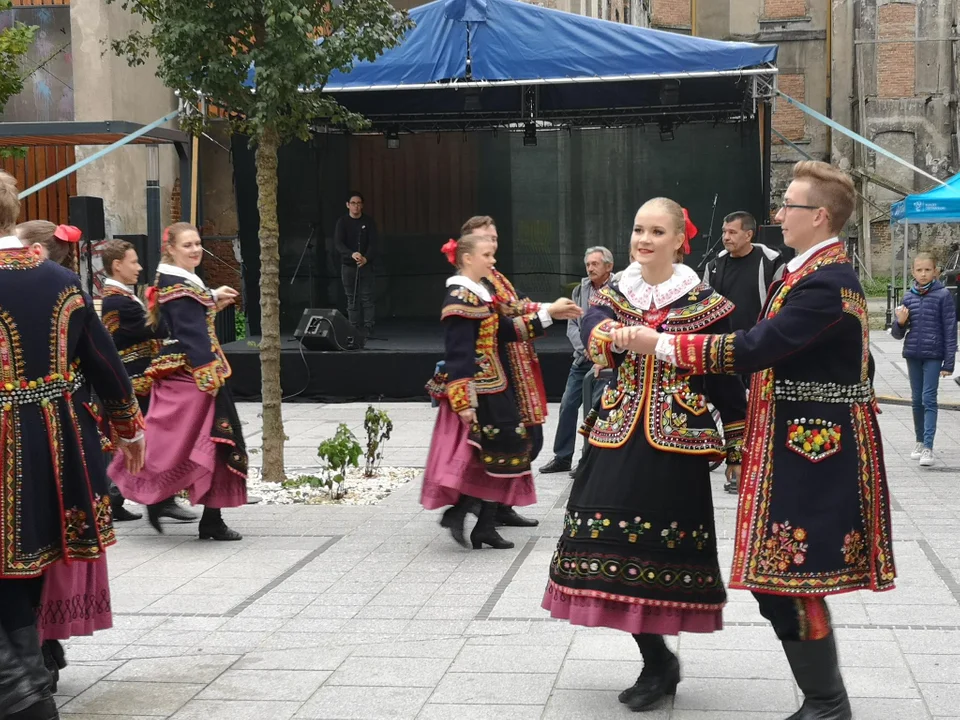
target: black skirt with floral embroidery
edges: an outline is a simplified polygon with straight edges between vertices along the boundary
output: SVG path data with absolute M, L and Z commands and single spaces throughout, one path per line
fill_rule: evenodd
M 725 602 L 726 595 L 719 568 L 708 459 L 702 456 L 666 452 L 650 446 L 641 429 L 619 448 L 589 448 L 575 480 L 565 516 L 564 530 L 551 563 L 550 578 L 565 594 L 637 605 L 695 611 L 718 611 Z

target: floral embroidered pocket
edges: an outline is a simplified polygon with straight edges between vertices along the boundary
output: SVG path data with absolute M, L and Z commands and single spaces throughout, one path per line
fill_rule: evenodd
M 617 407 L 622 400 L 624 395 L 623 391 L 620 387 L 619 383 L 611 383 L 604 388 L 601 399 L 601 407 L 605 410 L 611 410 Z
M 819 462 L 839 452 L 841 445 L 841 429 L 839 425 L 835 425 L 822 419 L 806 418 L 800 418 L 789 422 L 787 437 L 787 447 L 791 450 L 813 462 Z

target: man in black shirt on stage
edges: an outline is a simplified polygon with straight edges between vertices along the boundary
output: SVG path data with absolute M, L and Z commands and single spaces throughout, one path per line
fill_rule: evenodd
M 732 331 L 748 330 L 757 324 L 760 313 L 766 300 L 768 288 L 784 274 L 785 264 L 779 252 L 762 244 L 753 243 L 757 226 L 753 215 L 739 210 L 724 217 L 723 232 L 724 250 L 707 265 L 703 280 L 735 304 L 735 309 L 731 315 Z M 734 479 L 726 482 L 725 489 L 730 494 L 738 493 L 738 481 Z M 750 378 L 747 374 L 743 379 L 748 388 Z
M 334 241 L 335 247 L 341 257 L 342 268 L 341 275 L 346 296 L 349 320 L 354 327 L 362 329 L 368 337 L 372 332 L 374 325 L 375 297 L 375 275 L 372 263 L 377 253 L 378 235 L 374 220 L 363 213 L 364 200 L 360 192 L 350 192 L 347 203 L 348 215 L 341 217 L 335 226 Z

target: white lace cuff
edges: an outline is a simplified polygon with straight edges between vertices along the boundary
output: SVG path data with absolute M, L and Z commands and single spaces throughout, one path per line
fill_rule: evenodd
M 676 366 L 675 339 L 672 335 L 665 333 L 660 333 L 655 350 L 656 357 L 662 361 Z
M 548 328 L 549 326 L 553 324 L 553 318 L 551 317 L 549 311 L 552 304 L 543 304 L 537 312 L 537 315 L 544 329 Z

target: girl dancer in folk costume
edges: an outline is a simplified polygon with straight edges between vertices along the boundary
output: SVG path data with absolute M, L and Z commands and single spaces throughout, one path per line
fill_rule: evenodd
M 495 262 L 493 243 L 479 235 L 466 235 L 457 242 L 449 241 L 442 250 L 460 272 L 447 280 L 441 315 L 445 337 L 444 369 L 427 384 L 428 393 L 440 402 L 423 482 L 421 503 L 427 510 L 452 505 L 444 514 L 441 524 L 450 529 L 455 540 L 466 547 L 463 524 L 469 507 L 477 498 L 483 501 L 476 526 L 470 537 L 475 550 L 486 544 L 498 549 L 513 548 L 513 543 L 504 540 L 495 529 L 496 502 L 520 506 L 534 504 L 536 499 L 530 463 L 530 439 L 520 419 L 517 401 L 505 370 L 507 343 L 531 339 L 552 322 L 548 306 L 533 314 L 508 319 L 498 315 L 493 296 L 481 281 L 492 269 Z
M 852 712 L 839 667 L 837 649 L 825 596 L 863 589 L 882 591 L 893 587 L 895 576 L 888 493 L 872 378 L 867 305 L 859 280 L 837 236 L 853 211 L 855 196 L 853 181 L 845 173 L 821 161 L 798 162 L 778 215 L 786 244 L 798 253 L 788 264 L 785 279 L 772 287 L 760 321 L 752 329 L 731 334 L 664 335 L 643 327 L 619 332 L 616 342 L 634 351 L 656 356 L 690 373 L 753 373 L 730 588 L 753 590 L 762 615 L 772 623 L 805 700 L 790 720 L 851 720 Z
M 130 288 L 137 283 L 142 270 L 136 251 L 132 244 L 125 241 L 113 240 L 104 244 L 100 252 L 106 276 L 103 282 L 102 320 L 111 334 L 133 384 L 142 413 L 147 416 L 153 380 L 147 372 L 155 358 L 159 355 L 168 332 L 163 318 L 155 325 L 150 324 L 145 305 Z M 154 505 L 150 510 L 153 517 L 166 517 L 183 522 L 191 522 L 197 519 L 195 514 L 178 504 L 173 496 Z M 140 515 L 132 515 L 122 507 L 123 497 L 115 486 L 113 492 L 115 519 L 139 519 Z
M 650 326 L 672 333 L 709 328 L 727 330 L 734 305 L 704 284 L 693 270 L 674 261 L 681 258 L 696 231 L 677 202 L 659 197 L 644 204 L 636 215 L 631 243 L 638 259 L 619 278 L 597 292 L 582 323 L 583 342 L 589 356 L 598 366 L 619 368 L 617 380 L 606 387 L 588 438 L 589 446 L 574 481 L 565 518 L 565 527 L 550 565 L 550 577 L 542 605 L 553 616 L 577 625 L 610 627 L 632 633 L 643 659 L 643 671 L 633 686 L 620 693 L 620 700 L 636 712 L 652 706 L 666 694 L 675 694 L 680 677 L 680 663 L 664 642 L 663 635 L 720 630 L 726 596 L 719 568 L 709 469 L 710 459 L 726 456 L 728 477 L 738 475 L 746 406 L 744 385 L 738 377 L 692 377 L 663 362 L 619 348 L 611 339 L 617 328 Z M 719 409 L 725 426 L 721 436 L 707 407 L 710 401 Z
M 0 716 L 13 720 L 52 720 L 59 717 L 50 689 L 52 677 L 45 667 L 35 620 L 42 577 L 58 563 L 94 564 L 115 541 L 98 429 L 88 385 L 93 385 L 120 439 L 123 455 L 131 470 L 138 471 L 143 461 L 142 419 L 131 386 L 115 348 L 97 316 L 91 299 L 82 292 L 78 276 L 44 258 L 35 248 L 26 248 L 13 234 L 19 207 L 15 179 L 0 171 L 0 393 L 0 450 L 4 457 L 0 502 L 3 519 L 0 529 Z
M 83 232 L 78 228 L 68 225 L 57 225 L 47 220 L 33 220 L 19 224 L 16 229 L 16 234 L 26 246 L 36 244 L 42 248 L 46 258 L 72 271 L 77 272 L 77 248 Z
M 201 240 L 195 226 L 178 222 L 167 229 L 155 283 L 148 291 L 148 310 L 151 326 L 157 327 L 162 319 L 171 334 L 145 374 L 154 380 L 146 430 L 148 449 L 144 470 L 134 475 L 124 470 L 116 460 L 110 466 L 110 476 L 126 496 L 147 505 L 151 524 L 161 533 L 159 508 L 156 504 L 184 490 L 189 490 L 191 503 L 205 505 L 199 528 L 200 539 L 241 540 L 241 535 L 224 524 L 220 508 L 241 506 L 246 503 L 247 456 L 238 415 L 226 382 L 232 371 L 216 337 L 214 322 L 217 312 L 235 301 L 238 292 L 226 286 L 211 291 L 194 272 L 202 258 Z

